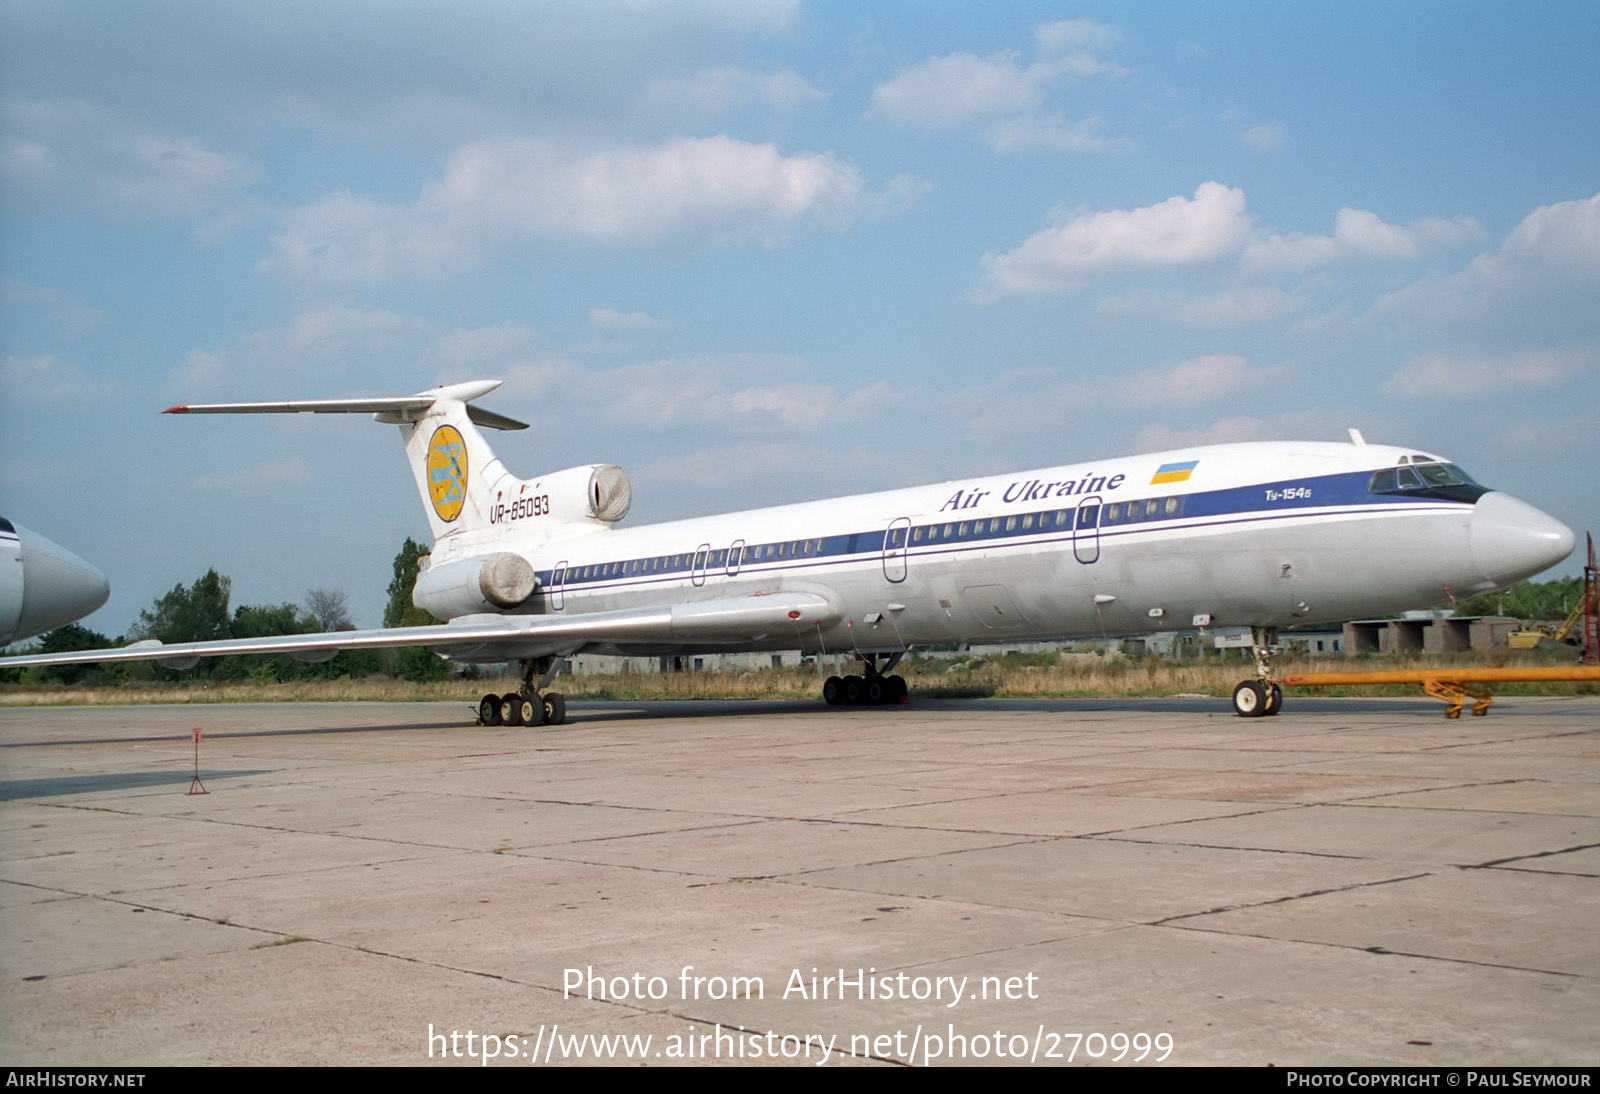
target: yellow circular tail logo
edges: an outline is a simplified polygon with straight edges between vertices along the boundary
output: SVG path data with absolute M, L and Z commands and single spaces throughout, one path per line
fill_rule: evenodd
M 464 504 L 467 485 L 467 455 L 464 441 L 460 433 L 452 426 L 446 425 L 435 430 L 430 441 L 427 458 L 428 479 L 432 504 L 437 515 L 446 522 L 454 521 L 459 516 Z

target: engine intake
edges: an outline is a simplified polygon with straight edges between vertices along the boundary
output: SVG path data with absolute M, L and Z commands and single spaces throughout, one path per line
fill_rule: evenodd
M 587 465 L 554 472 L 525 482 L 525 490 L 547 499 L 548 513 L 557 520 L 576 521 L 584 520 L 614 523 L 624 518 L 631 507 L 631 485 L 624 470 L 614 465 Z
M 534 594 L 538 583 L 532 565 L 522 556 L 507 551 L 486 556 L 476 556 L 432 566 L 419 573 L 413 592 L 413 604 L 444 621 L 463 615 L 514 609 L 525 602 Z

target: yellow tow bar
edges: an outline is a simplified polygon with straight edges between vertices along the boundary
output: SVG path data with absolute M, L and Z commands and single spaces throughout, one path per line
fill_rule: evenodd
M 1488 689 L 1467 685 L 1512 682 L 1600 681 L 1600 666 L 1435 669 L 1287 674 L 1272 681 L 1287 687 L 1302 686 L 1338 686 L 1372 684 L 1421 684 L 1427 694 L 1446 702 L 1446 718 L 1456 719 L 1470 702 L 1474 716 L 1484 716 L 1494 701 Z

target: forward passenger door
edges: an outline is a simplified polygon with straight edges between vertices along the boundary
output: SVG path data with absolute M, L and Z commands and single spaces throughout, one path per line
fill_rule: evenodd
M 909 518 L 901 517 L 891 522 L 886 530 L 883 549 L 882 564 L 884 575 L 890 583 L 901 583 L 907 578 L 908 550 L 911 523 Z
M 1079 563 L 1092 564 L 1098 560 L 1100 550 L 1099 537 L 1099 520 L 1102 500 L 1098 495 L 1081 500 L 1077 510 L 1073 540 L 1075 557 Z

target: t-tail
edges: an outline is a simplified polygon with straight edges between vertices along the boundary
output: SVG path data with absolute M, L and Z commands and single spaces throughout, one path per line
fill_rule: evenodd
M 410 396 L 263 403 L 193 404 L 170 407 L 165 413 L 373 413 L 375 420 L 400 427 L 406 454 L 435 543 L 450 535 L 502 526 L 543 540 L 558 534 L 603 527 L 625 517 L 631 503 L 631 488 L 624 471 L 612 465 L 586 465 L 522 480 L 509 473 L 484 439 L 478 427 L 506 430 L 528 429 L 528 424 L 470 404 L 499 387 L 501 381 L 485 380 L 446 385 Z

